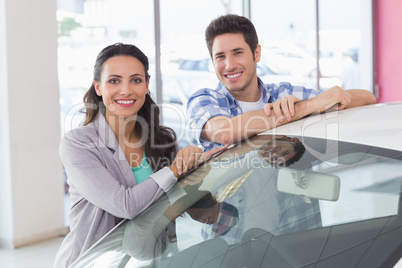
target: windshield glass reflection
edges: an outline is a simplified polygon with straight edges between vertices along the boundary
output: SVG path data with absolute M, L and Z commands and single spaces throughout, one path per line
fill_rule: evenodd
M 258 135 L 227 150 L 195 169 L 185 177 L 170 191 L 139 216 L 122 224 L 91 250 L 77 267 L 85 267 L 106 253 L 116 260 L 130 262 L 135 268 L 150 264 L 162 267 L 167 261 L 172 265 L 182 259 L 208 251 L 210 246 L 215 252 L 211 255 L 222 254 L 234 246 L 243 245 L 246 238 L 258 236 L 269 240 L 289 237 L 290 234 L 301 235 L 298 239 L 306 242 L 311 236 L 304 236 L 305 232 L 317 231 L 323 239 L 330 235 L 327 228 L 347 228 L 360 221 L 378 219 L 380 223 L 374 228 L 379 231 L 386 225 L 381 220 L 398 214 L 402 176 L 402 159 L 401 152 L 376 148 L 368 146 L 313 138 L 291 137 L 280 135 Z M 401 225 L 400 219 L 396 224 Z

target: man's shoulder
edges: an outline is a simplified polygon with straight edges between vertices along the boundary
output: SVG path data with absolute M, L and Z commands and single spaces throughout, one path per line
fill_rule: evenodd
M 201 107 L 207 107 L 210 105 L 228 106 L 230 101 L 228 96 L 224 93 L 224 91 L 218 88 L 216 89 L 204 88 L 198 90 L 192 94 L 188 101 L 187 105 L 187 109 L 197 109 L 197 110 Z
M 285 81 L 281 82 L 271 83 L 266 83 L 259 78 L 258 79 L 258 85 L 261 91 L 266 94 L 269 94 L 276 91 L 280 89 L 286 89 L 291 90 L 293 87 L 294 86 L 290 83 Z
M 307 88 L 301 85 L 294 85 L 289 82 L 280 82 L 276 83 L 272 83 L 266 84 L 264 83 L 262 89 L 267 93 L 277 93 L 279 94 L 285 91 L 291 94 L 294 92 L 298 92 L 311 91 L 312 89 Z
M 202 96 L 209 97 L 213 97 L 215 98 L 220 97 L 218 98 L 226 97 L 223 91 L 219 88 L 214 89 L 208 88 L 203 88 L 196 91 L 192 94 L 190 98 L 196 98 Z
M 284 88 L 293 88 L 293 85 L 289 82 L 278 82 L 276 83 L 267 83 L 267 84 L 265 83 L 263 84 L 266 89 L 269 90 L 273 90 L 281 87 Z

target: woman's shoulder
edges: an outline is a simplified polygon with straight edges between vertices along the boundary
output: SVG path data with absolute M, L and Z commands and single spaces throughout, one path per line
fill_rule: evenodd
M 73 145 L 80 145 L 85 144 L 92 143 L 97 140 L 98 140 L 99 135 L 94 124 L 95 123 L 89 123 L 89 124 L 72 129 L 68 131 L 63 135 L 62 142 L 61 144 L 68 145 L 66 144 Z

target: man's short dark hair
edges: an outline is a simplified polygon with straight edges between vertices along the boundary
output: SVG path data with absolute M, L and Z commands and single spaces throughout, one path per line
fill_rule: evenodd
M 214 40 L 216 36 L 228 33 L 241 33 L 243 36 L 245 41 L 249 46 L 253 54 L 258 44 L 258 37 L 254 26 L 250 20 L 245 17 L 233 14 L 226 15 L 220 16 L 212 21 L 207 28 L 205 32 L 205 37 L 207 45 L 211 57 L 212 59 L 212 47 Z

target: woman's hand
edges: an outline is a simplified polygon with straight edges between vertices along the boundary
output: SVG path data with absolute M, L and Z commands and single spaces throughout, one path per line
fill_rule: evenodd
M 176 177 L 178 177 L 186 173 L 191 169 L 196 166 L 207 160 L 217 153 L 227 148 L 227 146 L 219 147 L 203 153 L 199 147 L 191 145 L 180 150 L 177 155 L 170 167 Z
M 197 164 L 200 160 L 202 154 L 202 150 L 198 147 L 193 145 L 189 145 L 191 146 L 187 146 L 179 151 L 171 166 L 170 167 L 174 173 L 175 176 L 178 177 L 184 173 L 185 173 Z

